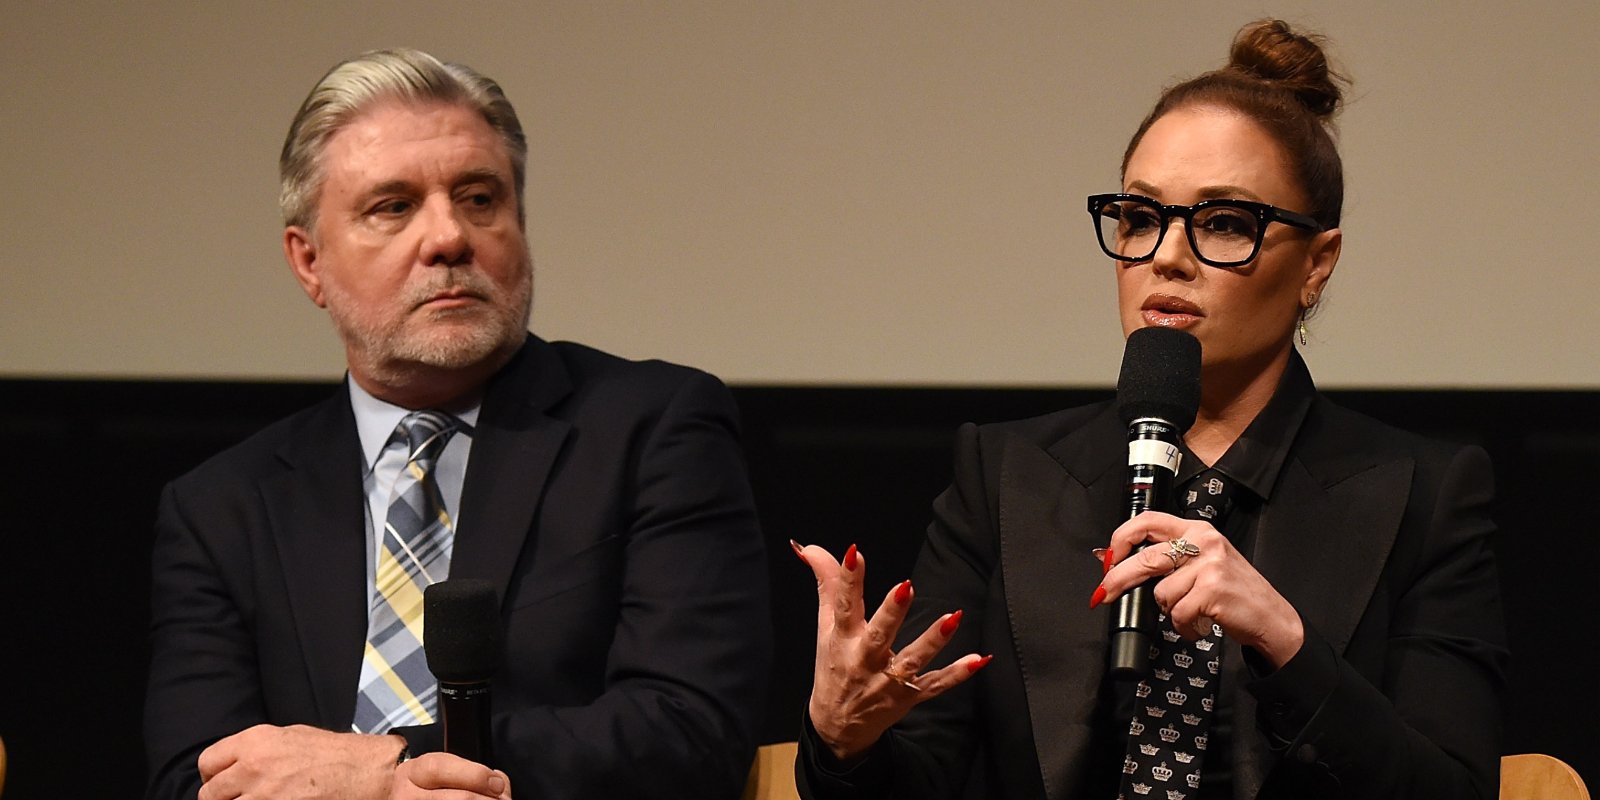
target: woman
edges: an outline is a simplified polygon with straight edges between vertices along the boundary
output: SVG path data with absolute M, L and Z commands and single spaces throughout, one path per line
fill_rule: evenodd
M 1191 798 L 1196 797 L 1491 797 L 1496 791 L 1504 636 L 1489 538 L 1490 467 L 1482 450 L 1423 440 L 1337 407 L 1317 394 L 1293 341 L 1324 292 L 1341 250 L 1342 168 L 1328 128 L 1341 96 L 1318 41 L 1268 20 L 1241 30 L 1227 67 L 1168 89 L 1129 143 L 1120 193 L 1089 198 L 1102 247 L 1114 261 L 1124 334 L 1152 325 L 1184 329 L 1202 342 L 1201 401 L 1174 484 L 1196 502 L 1194 519 L 1151 512 L 1122 522 L 1127 430 L 1108 403 L 1018 422 L 960 430 L 953 484 L 940 498 L 914 573 L 869 613 L 860 597 L 867 559 L 853 547 L 838 562 L 820 547 L 796 547 L 819 581 L 819 623 L 815 677 L 797 771 L 804 793 L 813 797 Z M 1152 578 L 1164 625 L 1151 678 L 1139 684 L 1106 676 L 1107 603 Z

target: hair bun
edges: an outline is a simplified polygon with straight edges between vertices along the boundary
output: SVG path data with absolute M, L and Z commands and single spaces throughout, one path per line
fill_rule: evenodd
M 1294 94 L 1309 111 L 1321 117 L 1331 117 L 1339 108 L 1342 98 L 1341 83 L 1348 83 L 1347 79 L 1330 68 L 1322 47 L 1322 36 L 1297 33 L 1284 20 L 1268 19 L 1248 24 L 1240 30 L 1233 43 L 1227 69 L 1280 85 Z

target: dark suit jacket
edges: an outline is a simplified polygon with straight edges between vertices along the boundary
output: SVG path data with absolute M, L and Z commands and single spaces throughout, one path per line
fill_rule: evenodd
M 752 757 L 771 656 L 766 563 L 740 451 L 732 399 L 716 378 L 663 362 L 629 362 L 571 343 L 546 343 L 532 337 L 486 389 L 467 468 L 450 576 L 487 578 L 501 589 L 505 659 L 494 680 L 494 748 L 519 797 L 737 797 Z M 368 616 L 361 452 L 346 391 L 278 423 L 170 484 L 161 500 L 154 557 L 152 657 L 145 726 L 153 798 L 194 798 L 199 783 L 194 760 L 206 745 L 258 723 L 307 724 L 342 732 L 350 729 Z M 405 730 L 414 752 L 440 749 L 441 732 L 437 725 Z
M 1493 797 L 1497 786 L 1504 632 L 1489 541 L 1490 468 L 1482 449 L 1424 441 L 1316 397 L 1259 521 L 1253 565 L 1300 611 L 1308 632 L 1303 650 L 1281 669 L 1234 692 L 1234 793 L 1236 798 L 1396 798 Z M 913 575 L 918 598 L 901 636 L 918 634 L 941 613 L 961 607 L 969 614 L 941 663 L 969 652 L 992 653 L 995 659 L 975 680 L 914 710 L 855 771 L 842 778 L 825 770 L 814 733 L 803 739 L 798 771 L 808 797 L 927 797 L 970 796 L 1078 800 L 1084 787 L 1106 659 L 1107 613 L 1086 608 L 1102 572 L 1091 554 L 1124 516 L 1126 429 L 1108 404 L 1018 422 L 960 429 L 953 485 L 935 503 L 935 519 Z

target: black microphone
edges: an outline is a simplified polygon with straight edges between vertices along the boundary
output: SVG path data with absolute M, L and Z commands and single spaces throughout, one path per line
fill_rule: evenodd
M 1150 326 L 1136 330 L 1127 339 L 1117 390 L 1117 411 L 1128 428 L 1127 506 L 1129 519 L 1146 510 L 1172 511 L 1172 483 L 1181 461 L 1180 445 L 1183 433 L 1193 424 L 1199 407 L 1201 351 L 1199 340 L 1184 331 Z M 1110 674 L 1115 678 L 1132 679 L 1144 678 L 1150 673 L 1149 652 L 1157 637 L 1157 611 L 1151 586 L 1157 581 L 1153 579 L 1123 594 L 1114 605 L 1108 654 Z
M 439 706 L 442 718 L 445 751 L 492 767 L 490 681 L 502 657 L 502 636 L 497 595 L 493 584 L 487 580 L 459 578 L 438 582 L 427 587 L 424 596 L 424 650 L 428 667 L 439 682 Z

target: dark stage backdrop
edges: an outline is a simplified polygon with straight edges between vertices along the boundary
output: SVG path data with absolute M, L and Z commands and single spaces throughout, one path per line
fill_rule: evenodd
M 0 571 L 0 733 L 11 752 L 7 797 L 55 797 L 64 786 L 76 797 L 138 797 L 144 769 L 138 736 L 147 646 L 148 558 L 156 498 L 163 483 L 271 421 L 328 395 L 332 384 L 0 380 Z M 868 597 L 879 596 L 910 570 L 932 499 L 948 481 L 951 437 L 957 424 L 1024 417 L 1110 396 L 1106 390 L 734 387 L 744 416 L 746 450 L 768 544 L 778 650 L 764 739 L 795 739 L 808 684 L 815 611 L 812 579 L 788 551 L 787 539 L 824 545 L 837 554 L 854 541 L 871 556 Z M 1485 446 L 1495 459 L 1499 490 L 1497 546 L 1513 651 L 1507 733 L 1508 752 L 1547 752 L 1573 763 L 1591 786 L 1600 786 L 1600 752 L 1592 746 L 1600 696 L 1585 678 L 1593 669 L 1594 589 L 1600 541 L 1584 513 L 1600 480 L 1600 392 L 1439 391 L 1329 392 L 1338 401 L 1404 428 Z M 1083 598 L 1063 598 L 1064 605 L 1076 608 Z

